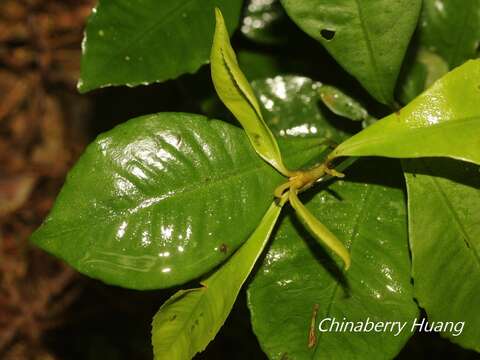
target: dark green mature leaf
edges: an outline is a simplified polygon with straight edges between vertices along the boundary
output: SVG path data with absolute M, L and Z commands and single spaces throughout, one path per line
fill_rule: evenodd
M 329 112 L 319 106 L 321 99 L 318 90 L 323 85 L 306 77 L 291 75 L 286 75 L 260 80 L 253 81 L 252 86 L 262 105 L 262 112 L 265 116 L 265 120 L 274 134 L 280 138 L 326 138 L 335 141 L 341 141 L 348 137 L 347 133 L 338 128 L 328 118 Z
M 62 258 L 83 273 L 110 283 L 136 289 L 163 288 L 182 283 L 199 276 L 225 260 L 232 251 L 245 241 L 258 224 L 271 201 L 274 188 L 282 182 L 282 176 L 257 156 L 242 130 L 229 124 L 195 115 L 175 113 L 164 113 L 134 119 L 102 135 L 89 146 L 69 175 L 52 211 L 44 224 L 33 236 L 34 242 L 46 250 Z
M 284 218 L 263 263 L 248 290 L 253 327 L 263 349 L 271 359 L 389 359 L 396 355 L 410 336 L 411 320 L 419 313 L 413 300 L 409 273 L 410 265 L 408 250 L 405 201 L 402 189 L 398 187 L 399 169 L 392 168 L 387 161 L 359 161 L 348 171 L 347 181 L 336 181 L 329 189 L 315 194 L 307 204 L 308 209 L 330 228 L 350 249 L 352 261 L 351 269 L 343 275 L 316 243 L 290 215 Z M 340 322 L 343 318 L 352 321 L 410 321 L 398 337 L 389 332 L 318 332 L 319 321 L 334 316 Z M 311 329 L 312 311 L 318 305 L 318 313 Z M 379 175 L 378 169 L 382 169 L 383 177 Z
M 471 60 L 447 74 L 439 80 L 430 88 L 401 110 L 377 122 L 339 145 L 331 154 L 331 159 L 342 156 L 382 156 L 402 158 L 433 157 L 448 157 L 480 164 L 480 60 Z
M 375 99 L 386 104 L 393 104 L 393 92 L 407 46 L 416 26 L 421 6 L 421 0 L 371 0 L 367 1 L 355 0 L 282 0 L 284 7 L 293 20 L 308 34 L 322 43 L 337 61 L 351 74 L 356 77 Z
M 259 225 L 244 245 L 218 270 L 202 282 L 203 288 L 179 291 L 165 303 L 155 315 L 152 326 L 152 341 L 154 348 L 155 359 L 184 360 L 191 359 L 196 353 L 204 350 L 209 342 L 213 339 L 227 318 L 242 286 L 263 250 L 268 240 L 280 213 L 281 206 L 274 203 L 270 207 Z
M 265 121 L 276 138 L 283 156 L 285 164 L 291 169 L 296 169 L 313 165 L 324 160 L 328 152 L 332 147 L 348 137 L 348 132 L 336 127 L 338 119 L 331 119 L 332 114 L 329 110 L 321 106 L 318 91 L 320 84 L 306 77 L 287 75 L 253 81 L 251 85 L 257 98 Z M 222 113 L 221 103 L 217 101 L 208 111 L 211 116 Z
M 478 312 L 480 296 L 480 166 L 460 162 L 449 159 L 420 159 L 404 161 L 408 191 L 409 205 L 409 231 L 413 265 L 414 293 L 419 303 L 426 311 L 430 322 L 464 322 L 463 332 L 457 333 L 461 325 L 455 325 L 457 329 L 447 331 L 442 334 L 454 342 L 465 347 L 480 351 L 480 319 Z
M 328 119 L 329 111 L 319 106 L 320 98 L 318 91 L 321 84 L 305 77 L 288 75 L 253 81 L 252 87 L 260 102 L 265 121 L 277 138 L 281 150 L 284 155 L 288 155 L 292 151 L 296 153 L 302 148 L 318 151 L 322 149 L 326 151 L 348 137 L 346 132 L 334 126 L 335 122 Z M 297 169 L 299 165 L 305 165 L 290 157 L 285 159 L 286 165 L 292 169 Z M 324 156 L 316 158 L 316 162 L 323 160 Z
M 84 41 L 81 78 L 78 84 L 80 91 L 84 92 L 100 87 L 115 85 L 127 85 L 132 86 L 163 81 L 174 78 L 184 73 L 192 73 L 208 61 L 214 27 L 214 10 L 216 6 L 222 9 L 231 30 L 238 23 L 242 2 L 241 0 L 190 0 L 186 1 L 168 0 L 100 0 L 88 22 Z
M 419 32 L 421 44 L 431 51 L 437 53 L 445 59 L 451 68 L 458 66 L 467 60 L 478 56 L 477 54 L 480 43 L 480 0 L 423 0 L 424 4 L 420 21 L 420 30 Z

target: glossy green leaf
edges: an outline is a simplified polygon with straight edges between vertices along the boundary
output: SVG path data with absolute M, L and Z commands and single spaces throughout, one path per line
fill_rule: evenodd
M 346 180 L 336 181 L 326 190 L 315 193 L 313 189 L 303 195 L 311 199 L 306 206 L 317 217 L 350 249 L 352 263 L 350 270 L 343 274 L 322 249 L 308 234 L 291 213 L 282 220 L 263 263 L 248 290 L 248 304 L 251 311 L 253 327 L 262 348 L 270 359 L 391 359 L 396 355 L 411 335 L 410 329 L 412 320 L 418 315 L 410 279 L 410 263 L 408 249 L 406 209 L 404 194 L 398 182 L 401 178 L 400 168 L 391 166 L 392 161 L 360 160 L 348 170 Z M 397 337 L 393 332 L 319 332 L 319 321 L 329 317 L 349 321 L 405 321 L 410 322 Z M 313 310 L 318 307 L 318 311 L 311 327 Z
M 302 153 L 301 148 L 307 151 L 326 151 L 332 148 L 348 137 L 348 133 L 340 128 L 335 127 L 336 123 L 335 119 L 330 119 L 331 115 L 328 110 L 319 106 L 320 98 L 318 91 L 322 84 L 305 77 L 290 75 L 252 81 L 252 87 L 257 97 L 260 101 L 261 108 L 264 115 L 265 121 L 277 139 L 282 153 L 286 155 L 292 153 Z M 300 162 L 291 157 L 283 159 L 290 169 L 297 169 Z M 323 160 L 325 156 L 318 157 L 308 156 L 314 162 L 307 164 L 301 159 L 302 165 L 312 165 Z
M 431 51 L 437 53 L 445 59 L 451 68 L 460 65 L 469 59 L 477 57 L 477 53 L 480 43 L 480 0 L 424 0 L 419 32 L 421 44 Z
M 379 121 L 342 143 L 332 152 L 331 158 L 343 156 L 382 156 L 402 158 L 433 157 L 449 157 L 480 164 L 480 106 L 480 60 L 470 61 L 448 73 L 427 90 L 401 110 Z
M 339 89 L 332 86 L 323 85 L 318 89 L 320 97 L 325 105 L 334 113 L 338 115 L 349 119 L 355 121 L 363 121 L 369 118 L 369 114 L 362 105 Z
M 217 94 L 225 105 L 234 115 L 241 124 L 258 154 L 280 172 L 285 175 L 289 174 L 283 163 L 278 145 L 272 133 L 265 123 L 262 115 L 261 110 L 252 88 L 239 67 L 235 54 L 231 46 L 228 34 L 222 14 L 219 9 L 215 9 L 216 25 L 213 44 L 211 54 L 211 70 L 212 78 Z
M 289 139 L 294 138 L 324 138 L 329 139 L 333 142 L 339 142 L 347 138 L 349 135 L 344 129 L 335 126 L 335 122 L 331 119 L 329 111 L 321 108 L 320 103 L 321 99 L 318 90 L 323 85 L 306 77 L 290 75 L 272 77 L 271 78 L 253 81 L 252 86 L 262 106 L 262 112 L 265 116 L 265 120 L 272 132 L 279 138 Z
M 280 213 L 281 206 L 274 203 L 270 207 L 258 227 L 253 233 L 248 240 L 222 267 L 202 282 L 203 287 L 195 289 L 179 291 L 165 303 L 155 315 L 152 326 L 152 339 L 155 359 L 184 360 L 191 359 L 196 353 L 204 350 L 208 344 L 215 336 L 227 318 L 239 293 L 241 288 L 263 250 L 268 240 Z
M 297 190 L 292 188 L 289 192 L 289 202 L 295 210 L 296 214 L 309 230 L 315 238 L 319 240 L 321 244 L 325 246 L 339 256 L 343 261 L 347 271 L 351 264 L 350 254 L 341 241 L 323 224 L 306 208 L 298 198 Z
M 100 0 L 88 22 L 83 46 L 82 69 L 78 86 L 81 92 L 112 85 L 127 85 L 132 86 L 173 79 L 184 73 L 193 73 L 208 61 L 214 27 L 214 10 L 216 6 L 222 8 L 231 30 L 239 22 L 242 0 L 191 0 L 187 1 L 167 0 L 118 0 L 112 1 Z
M 133 119 L 100 136 L 87 149 L 70 173 L 50 215 L 40 229 L 33 236 L 34 242 L 44 249 L 62 258 L 81 272 L 109 283 L 137 289 L 163 288 L 186 282 L 203 274 L 226 259 L 237 247 L 245 241 L 258 224 L 273 198 L 273 190 L 284 180 L 274 169 L 256 155 L 242 129 L 225 123 L 192 114 L 165 113 Z
M 386 104 L 393 104 L 393 91 L 409 41 L 415 29 L 421 6 L 421 0 L 371 0 L 367 1 L 355 0 L 282 0 L 283 5 L 290 16 L 305 32 L 322 43 L 337 61 L 351 74 L 356 77 L 375 99 Z
M 480 352 L 480 319 L 478 311 L 480 288 L 480 168 L 476 165 L 464 163 L 449 159 L 420 159 L 404 161 L 408 191 L 409 205 L 409 232 L 413 266 L 414 292 L 419 303 L 426 311 L 430 322 L 464 322 L 464 326 L 456 325 L 455 331 L 444 331 L 442 335 L 460 345 Z
M 336 145 L 349 136 L 345 129 L 337 127 L 338 119 L 332 118 L 331 112 L 324 107 L 320 106 L 320 98 L 318 93 L 319 83 L 305 77 L 287 75 L 253 81 L 251 85 L 258 99 L 265 122 L 276 138 L 283 156 L 285 164 L 291 169 L 297 169 L 314 165 L 324 160 L 327 154 L 325 152 L 329 151 Z M 217 101 L 209 105 L 208 114 L 214 117 L 222 114 L 223 106 Z M 355 125 L 353 131 L 360 127 Z

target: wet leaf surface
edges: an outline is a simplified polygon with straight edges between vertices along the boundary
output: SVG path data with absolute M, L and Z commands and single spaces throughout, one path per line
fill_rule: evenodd
M 352 0 L 345 1 L 333 0 L 281 0 L 290 17 L 308 34 L 322 43 L 334 58 L 367 89 L 372 96 L 378 101 L 385 104 L 393 104 L 393 91 L 408 44 L 416 26 L 421 6 L 421 0 L 403 0 L 399 1 L 377 0 L 366 1 Z
M 263 262 L 248 290 L 253 327 L 263 349 L 271 359 L 357 359 L 361 358 L 378 359 L 394 358 L 411 335 L 410 329 L 405 329 L 397 336 L 390 332 L 318 332 L 319 321 L 328 318 L 352 321 L 412 321 L 418 313 L 409 276 L 410 263 L 408 249 L 406 209 L 405 198 L 400 182 L 400 169 L 387 161 L 362 160 L 347 171 L 347 181 L 337 181 L 323 191 L 312 190 L 304 195 L 308 200 L 307 208 L 324 223 L 344 242 L 351 252 L 352 264 L 348 272 L 341 272 L 341 262 L 333 263 L 331 259 L 305 231 L 290 213 L 283 218 Z M 377 169 L 382 169 L 382 176 Z
M 89 19 L 84 40 L 81 77 L 78 85 L 80 90 L 84 92 L 100 87 L 115 85 L 126 85 L 133 86 L 163 81 L 175 78 L 182 74 L 195 72 L 204 64 L 208 62 L 215 21 L 214 12 L 215 5 L 224 11 L 230 31 L 234 29 L 239 19 L 242 1 L 238 0 L 190 0 L 186 1 L 168 0 L 120 0 L 114 1 L 100 0 Z
M 209 120 L 200 116 L 175 113 L 165 113 L 134 119 L 102 135 L 90 145 L 70 173 L 51 213 L 43 225 L 33 236 L 35 244 L 62 258 L 83 273 L 106 282 L 131 288 L 163 288 L 182 283 L 201 275 L 226 259 L 248 236 L 258 224 L 272 199 L 273 189 L 283 180 L 279 174 L 255 154 L 242 130 L 219 121 Z
M 480 130 L 480 109 L 478 105 L 480 100 L 480 60 L 471 60 L 450 72 L 440 79 L 431 87 L 402 109 L 379 121 L 339 145 L 332 154 L 332 158 L 343 156 L 380 156 L 404 158 L 433 157 L 449 157 L 474 163 L 480 164 L 480 139 L 478 135 Z
M 414 292 L 420 306 L 426 310 L 430 322 L 464 322 L 463 331 L 444 331 L 442 335 L 464 347 L 480 351 L 480 319 L 478 315 L 478 306 L 480 299 L 480 171 L 479 166 L 449 159 L 419 159 L 403 161 L 408 190 L 409 229 L 413 268 Z

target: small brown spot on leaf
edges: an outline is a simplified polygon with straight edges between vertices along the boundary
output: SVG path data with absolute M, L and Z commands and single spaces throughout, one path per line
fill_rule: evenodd
M 310 325 L 308 339 L 308 348 L 314 348 L 317 342 L 316 329 L 316 321 L 319 308 L 319 304 L 314 304 L 312 312 L 311 322 Z
M 222 243 L 219 248 L 219 251 L 224 254 L 226 254 L 228 251 L 228 246 L 224 243 Z

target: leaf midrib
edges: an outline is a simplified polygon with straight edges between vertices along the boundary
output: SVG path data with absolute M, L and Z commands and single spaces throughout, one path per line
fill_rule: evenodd
M 353 241 L 358 233 L 358 229 L 361 223 L 362 215 L 366 216 L 367 212 L 365 210 L 368 201 L 373 189 L 370 187 L 368 187 L 365 192 L 362 202 L 361 206 L 357 206 L 358 212 L 356 216 L 354 217 L 352 233 L 350 237 L 350 242 L 349 251 L 353 259 Z M 334 303 L 340 286 L 340 282 L 336 280 L 327 310 L 327 316 L 329 316 L 331 312 Z M 312 355 L 312 359 L 317 359 L 318 357 L 316 355 L 319 348 L 320 339 L 322 338 L 323 332 L 320 332 L 317 336 L 317 340 L 314 351 Z
M 372 64 L 373 69 L 377 87 L 380 91 L 384 100 L 388 102 L 388 97 L 385 92 L 382 81 L 380 81 L 380 75 L 378 66 L 377 62 L 373 53 L 373 47 L 369 35 L 368 31 L 364 22 L 363 10 L 362 9 L 359 0 L 355 0 L 355 5 L 356 3 L 359 18 L 361 27 L 365 37 L 365 41 L 367 45 L 369 58 Z
M 199 191 L 205 191 L 206 188 L 210 188 L 214 186 L 218 186 L 219 184 L 231 181 L 236 178 L 245 176 L 250 173 L 254 172 L 258 172 L 260 173 L 268 171 L 276 171 L 266 161 L 263 165 L 260 161 L 259 165 L 254 167 L 245 167 L 238 170 L 222 174 L 216 178 L 212 178 L 207 182 L 195 183 L 185 186 L 169 189 L 168 193 L 161 194 L 157 196 L 158 200 L 151 203 L 148 207 L 152 206 L 157 204 L 162 201 L 165 201 L 178 196 L 183 196 L 193 194 Z M 319 145 L 315 144 L 290 154 L 286 158 L 295 157 L 297 154 L 306 152 L 318 146 Z M 126 209 L 133 209 L 141 207 L 142 201 L 133 207 L 129 207 Z M 148 197 L 149 201 L 154 197 Z M 116 172 L 120 175 L 120 170 Z M 117 163 L 113 165 L 117 167 Z M 147 207 L 142 207 L 143 210 Z M 282 176 L 279 173 L 278 176 Z
M 445 206 L 451 214 L 453 219 L 459 230 L 463 234 L 464 242 L 469 246 L 467 246 L 471 251 L 475 259 L 479 269 L 480 269 L 480 254 L 476 251 L 476 247 L 473 242 L 469 234 L 466 230 L 459 217 L 452 203 L 445 192 L 442 187 L 431 168 L 429 167 L 427 162 L 423 159 L 421 159 L 423 165 L 430 173 L 429 177 L 437 189 L 441 199 L 442 199 Z

